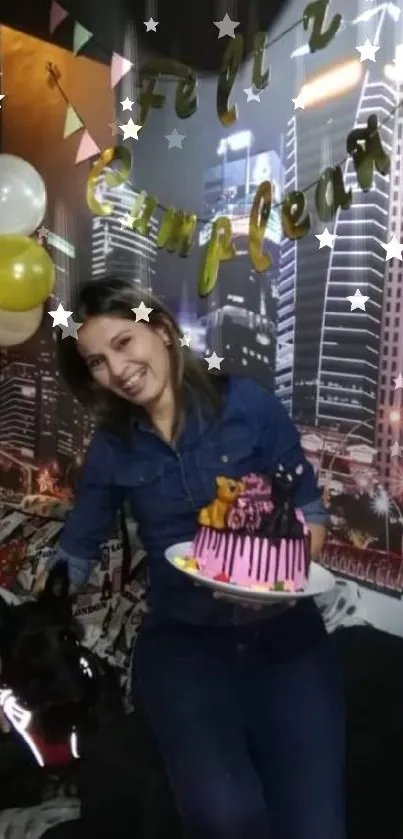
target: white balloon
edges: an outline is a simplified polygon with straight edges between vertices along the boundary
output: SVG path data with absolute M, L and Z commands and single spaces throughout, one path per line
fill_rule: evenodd
M 0 154 L 0 234 L 11 234 L 29 236 L 41 225 L 45 214 L 47 199 L 45 183 L 40 175 L 31 164 L 19 157 L 9 154 Z
M 24 312 L 15 312 L 0 310 L 0 347 L 9 347 L 16 346 L 23 343 L 33 336 L 37 330 L 41 322 L 43 314 L 43 304 Z

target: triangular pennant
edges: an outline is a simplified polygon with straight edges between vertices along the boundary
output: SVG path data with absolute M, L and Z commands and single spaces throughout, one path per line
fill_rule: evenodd
M 60 24 L 67 18 L 69 13 L 63 8 L 60 5 L 56 0 L 53 0 L 51 6 L 50 10 L 49 29 L 50 34 L 53 34 Z
M 93 36 L 93 33 L 87 29 L 78 22 L 75 22 L 74 28 L 73 41 L 73 51 L 74 55 L 78 55 L 77 54 Z
M 79 146 L 77 152 L 75 162 L 76 165 L 87 160 L 96 155 L 100 153 L 100 149 L 92 138 L 87 130 L 85 130 L 82 135 Z
M 111 88 L 113 89 L 120 81 L 131 69 L 133 66 L 133 62 L 123 57 L 119 54 L 113 51 L 110 69 Z
M 63 138 L 65 139 L 73 135 L 77 131 L 83 127 L 83 123 L 72 106 L 69 105 L 66 112 L 65 122 L 64 127 Z

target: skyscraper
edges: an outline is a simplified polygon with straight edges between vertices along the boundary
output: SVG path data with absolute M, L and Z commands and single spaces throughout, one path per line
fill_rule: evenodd
M 113 203 L 113 213 L 108 216 L 94 216 L 92 220 L 92 278 L 96 279 L 106 274 L 114 275 L 121 278 L 128 278 L 147 290 L 152 290 L 155 271 L 155 263 L 157 251 L 156 240 L 158 228 L 158 222 L 154 219 L 150 220 L 150 236 L 144 236 L 129 227 L 125 222 L 130 215 L 138 195 L 130 185 L 124 184 L 112 190 L 105 185 L 98 185 L 98 200 Z
M 334 218 L 327 222 L 316 220 L 312 189 L 308 189 L 308 202 L 313 222 L 310 234 L 295 243 L 284 240 L 281 250 L 279 296 L 283 302 L 283 292 L 294 298 L 294 315 L 284 307 L 279 310 L 278 335 L 289 363 L 278 361 L 276 380 L 277 392 L 289 406 L 296 421 L 309 424 L 336 424 L 347 432 L 356 423 L 361 424 L 360 436 L 373 442 L 375 425 L 377 351 L 379 347 L 384 257 L 381 242 L 386 242 L 389 178 L 375 173 L 373 188 L 364 196 L 358 185 L 351 158 L 346 161 L 346 137 L 353 128 L 366 126 L 368 117 L 376 112 L 380 124 L 394 103 L 392 87 L 379 68 L 380 57 L 369 70 L 354 55 L 355 45 L 364 43 L 367 36 L 374 44 L 381 44 L 379 55 L 388 51 L 392 42 L 391 33 L 395 18 L 392 4 L 382 4 L 367 11 L 350 24 L 342 43 L 351 45 L 350 57 L 330 64 L 319 76 L 307 78 L 301 90 L 305 110 L 299 111 L 289 120 L 285 153 L 285 167 L 288 177 L 287 189 L 300 189 L 316 182 L 325 167 L 341 164 L 346 186 L 354 191 L 350 210 L 338 210 Z M 354 293 L 357 287 L 372 300 L 366 312 L 351 312 L 346 296 Z M 315 234 L 323 231 L 326 225 L 337 236 L 333 249 L 319 247 Z M 390 124 L 379 128 L 386 152 L 392 148 Z M 292 350 L 294 354 L 292 369 L 290 365 Z M 372 424 L 362 425 L 373 417 Z
M 274 378 L 276 308 L 279 248 L 281 239 L 281 221 L 277 205 L 282 191 L 283 172 L 279 155 L 274 151 L 252 152 L 253 136 L 250 131 L 240 131 L 221 140 L 217 150 L 220 162 L 206 171 L 204 181 L 204 215 L 212 220 L 221 215 L 228 216 L 232 223 L 233 238 L 237 253 L 233 260 L 220 264 L 218 284 L 208 299 L 208 312 L 205 318 L 206 326 L 206 352 L 215 351 L 225 359 L 225 369 L 229 372 L 243 372 L 270 385 Z M 272 266 L 268 271 L 258 273 L 253 268 L 248 251 L 249 217 L 256 189 L 265 180 L 272 181 L 272 207 L 266 231 L 265 246 L 271 252 Z M 199 245 L 204 245 L 210 237 L 212 227 L 210 222 L 204 226 L 199 235 Z
M 35 457 L 38 434 L 36 405 L 37 401 L 37 377 L 35 364 L 12 360 L 12 355 L 9 363 L 3 366 L 0 375 L 0 447 L 9 450 L 29 461 Z
M 388 227 L 389 179 L 375 172 L 373 187 L 369 193 L 364 194 L 358 186 L 352 160 L 348 159 L 344 172 L 346 187 L 353 190 L 353 201 L 350 209 L 337 211 L 334 228 L 337 237 L 331 251 L 326 276 L 325 299 L 320 342 L 319 371 L 317 394 L 316 415 L 320 423 L 338 422 L 339 427 L 347 431 L 355 424 L 361 422 L 360 435 L 370 442 L 374 441 L 377 394 L 378 366 L 385 267 L 385 253 L 381 243 L 386 243 Z M 390 111 L 394 104 L 392 88 L 387 82 L 371 81 L 367 72 L 355 124 L 364 126 L 370 113 Z M 369 298 L 364 310 L 351 311 L 346 295 L 354 295 L 357 288 Z M 387 153 L 392 152 L 392 133 L 388 124 L 381 129 L 382 142 Z
M 396 494 L 401 496 L 402 480 L 402 469 L 397 456 L 392 457 L 390 447 L 396 441 L 401 445 L 403 441 L 401 407 L 402 409 L 402 389 L 396 385 L 399 374 L 403 374 L 403 333 L 401 328 L 403 275 L 403 263 L 393 258 L 385 265 L 381 337 L 379 356 L 378 383 L 377 432 L 376 444 L 379 454 L 379 467 L 382 484 Z M 387 242 L 394 236 L 399 242 L 403 241 L 403 112 L 398 108 L 395 116 L 392 143 L 393 150 L 392 165 L 390 176 L 390 198 L 388 216 Z M 395 64 L 384 66 L 385 77 L 395 86 L 396 103 L 401 100 L 403 93 L 403 44 L 396 48 Z

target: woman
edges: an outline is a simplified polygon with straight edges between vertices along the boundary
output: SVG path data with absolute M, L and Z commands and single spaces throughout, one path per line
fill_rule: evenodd
M 264 607 L 258 612 L 246 601 L 216 599 L 209 589 L 195 584 L 168 564 L 163 555 L 168 545 L 193 539 L 198 511 L 214 497 L 216 475 L 239 477 L 250 472 L 272 473 L 280 462 L 287 467 L 305 466 L 295 502 L 303 509 L 311 530 L 313 554 L 319 554 L 324 541 L 326 516 L 311 467 L 305 460 L 296 429 L 278 399 L 251 380 L 213 375 L 180 342 L 180 331 L 167 311 L 130 283 L 110 279 L 90 283 L 83 289 L 73 318 L 82 324 L 77 335 L 59 341 L 61 371 L 72 391 L 83 404 L 98 410 L 103 421 L 89 448 L 75 505 L 62 534 L 58 555 L 68 560 L 72 585 L 81 587 L 89 577 L 99 545 L 106 537 L 119 507 L 125 499 L 131 505 L 148 557 L 149 581 L 148 612 L 135 647 L 132 688 L 147 710 L 165 763 L 187 837 L 196 839 L 344 839 L 344 727 L 339 678 L 327 633 L 313 601 L 304 601 L 290 608 Z M 150 310 L 148 320 L 137 320 L 132 310 L 143 301 Z

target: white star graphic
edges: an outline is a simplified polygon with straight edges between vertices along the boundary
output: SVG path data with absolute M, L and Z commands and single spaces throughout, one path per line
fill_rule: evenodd
M 179 340 L 180 340 L 180 343 L 181 347 L 189 347 L 190 345 L 190 338 L 188 335 L 184 334 Z
M 319 242 L 319 249 L 326 247 L 333 248 L 334 242 L 336 238 L 336 235 L 329 232 L 327 226 L 321 234 L 315 234 L 315 236 Z
M 5 97 L 4 93 L 3 95 L 0 95 L 0 101 L 4 99 Z M 2 106 L 1 105 L 0 103 L 0 110 Z
M 136 322 L 143 320 L 149 322 L 149 316 L 152 311 L 152 308 L 147 308 L 142 300 L 138 307 L 131 308 L 136 317 Z
M 371 44 L 368 37 L 363 45 L 355 47 L 360 54 L 360 62 L 367 60 L 374 62 L 376 62 L 375 54 L 380 49 L 375 45 Z
M 165 135 L 165 137 L 168 141 L 168 150 L 172 148 L 177 148 L 182 149 L 182 143 L 186 136 L 187 135 L 182 135 L 178 133 L 177 129 L 175 128 L 170 135 Z
M 224 359 L 217 356 L 216 352 L 214 351 L 210 357 L 205 357 L 205 359 L 204 359 L 208 364 L 208 370 L 214 369 L 221 370 L 220 366 L 222 362 Z
M 227 12 L 222 20 L 214 22 L 214 24 L 219 30 L 218 38 L 221 38 L 227 35 L 232 38 L 235 38 L 235 34 L 234 30 L 239 26 L 240 22 L 236 22 L 232 21 Z
M 253 101 L 261 102 L 260 101 L 260 92 L 255 90 L 253 86 L 252 87 L 245 89 L 244 88 L 244 92 L 247 96 L 247 103 Z
M 303 95 L 301 92 L 295 99 L 291 99 L 294 105 L 294 110 L 299 109 L 304 109 L 305 107 L 304 102 Z
M 138 131 L 143 127 L 139 125 L 135 125 L 131 117 L 125 125 L 120 125 L 119 127 L 124 133 L 123 139 L 126 140 L 130 138 L 134 138 L 134 139 L 138 140 Z
M 387 261 L 393 258 L 395 258 L 402 262 L 402 256 L 403 244 L 398 241 L 394 234 L 388 244 L 380 243 L 386 252 L 385 260 Z
M 135 218 L 128 213 L 126 213 L 120 220 L 122 228 L 128 228 L 132 229 Z
M 62 332 L 62 340 L 68 337 L 72 337 L 78 340 L 78 332 L 79 328 L 84 324 L 80 323 L 77 323 L 70 317 L 67 327 L 63 326 L 60 327 Z
M 349 296 L 344 299 L 348 300 L 351 304 L 351 308 L 350 311 L 353 311 L 358 308 L 365 311 L 365 304 L 370 298 L 362 295 L 360 290 L 358 288 L 353 296 Z
M 122 109 L 123 111 L 127 110 L 131 111 L 134 103 L 135 102 L 131 101 L 127 96 L 126 99 L 121 102 Z
M 403 388 L 403 377 L 401 373 L 400 372 L 395 380 L 394 378 L 395 388 L 396 389 L 398 389 Z
M 400 455 L 401 447 L 398 442 L 399 441 L 396 441 L 389 447 L 391 454 L 392 457 L 399 457 Z
M 68 311 L 64 310 L 63 304 L 59 304 L 58 308 L 55 310 L 47 312 L 53 319 L 53 327 L 58 326 L 64 325 L 62 326 L 68 327 L 68 319 L 73 313 L 72 311 Z
M 144 25 L 146 26 L 146 32 L 156 32 L 156 28 L 159 24 L 159 22 L 158 21 L 154 21 L 152 17 L 150 17 L 148 21 L 144 21 Z
M 49 233 L 49 231 L 45 226 L 41 226 L 37 231 L 37 234 L 40 239 L 46 239 Z

